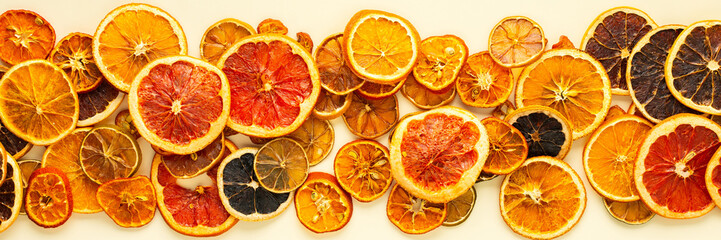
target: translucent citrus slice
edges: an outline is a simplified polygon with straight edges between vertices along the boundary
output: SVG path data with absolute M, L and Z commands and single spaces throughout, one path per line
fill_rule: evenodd
M 498 118 L 492 117 L 488 117 L 481 121 L 487 132 L 490 144 L 488 157 L 483 168 L 483 172 L 500 175 L 509 174 L 521 165 L 525 160 L 528 153 L 528 147 L 524 134 L 508 123 Z
M 468 111 L 455 107 L 445 106 L 408 117 L 399 123 L 390 142 L 390 163 L 393 176 L 397 183 L 412 195 L 436 203 L 444 203 L 454 199 L 466 192 L 474 184 L 484 165 L 489 153 L 489 139 L 485 128 L 477 117 Z
M 639 200 L 634 201 L 630 202 L 623 202 L 615 201 L 605 198 L 603 200 L 606 208 L 610 215 L 616 219 L 622 222 L 633 225 L 637 225 L 645 223 L 649 221 L 656 214 L 649 209 L 643 201 Z
M 131 85 L 128 98 L 129 112 L 138 131 L 149 143 L 169 152 L 182 155 L 186 155 L 203 149 L 222 133 L 229 114 L 230 100 L 228 83 L 225 75 L 216 67 L 201 60 L 185 56 L 173 56 L 157 59 L 149 63 L 140 71 Z
M 522 16 L 511 16 L 503 19 L 497 24 L 496 24 L 491 32 L 489 39 L 488 47 L 490 54 L 494 61 L 505 67 L 522 67 L 536 60 L 541 54 L 545 48 L 547 40 L 545 38 L 543 30 L 537 23 L 529 18 Z
M 87 92 L 97 87 L 100 83 L 104 81 L 104 77 L 98 68 L 93 57 L 92 48 L 93 37 L 88 34 L 76 32 L 71 33 L 60 40 L 48 57 L 48 60 L 52 62 L 64 70 L 78 93 L 82 93 Z
M 419 108 L 428 110 L 431 109 L 446 105 L 453 101 L 456 93 L 455 86 L 452 85 L 444 89 L 439 92 L 435 92 L 418 83 L 413 75 L 410 73 L 399 91 L 414 105 Z
M 460 224 L 464 222 L 470 215 L 472 211 L 476 201 L 476 192 L 475 187 L 471 187 L 467 192 L 455 199 L 448 202 L 446 208 L 447 214 L 442 224 L 442 225 L 447 226 L 455 226 Z
M 137 170 L 142 159 L 140 148 L 134 137 L 128 134 L 116 126 L 112 125 L 99 125 L 90 130 L 82 141 L 79 151 L 79 159 L 82 169 L 90 180 L 100 184 L 119 178 L 126 178 L 132 176 Z
M 535 239 L 550 239 L 563 235 L 576 225 L 585 210 L 587 198 L 583 183 L 578 175 L 567 163 L 547 156 L 530 158 L 519 168 L 507 176 L 501 185 L 500 198 L 500 208 L 502 217 L 508 226 L 515 232 L 525 237 Z
M 243 39 L 230 48 L 221 58 L 218 64 L 228 78 L 231 95 L 231 105 L 228 126 L 237 131 L 246 135 L 267 138 L 282 136 L 296 130 L 304 121 L 311 112 L 317 100 L 321 88 L 317 68 L 309 53 L 294 40 L 284 35 L 274 34 L 257 34 Z
M 621 107 L 617 105 L 616 105 L 611 106 L 611 107 L 606 115 L 605 121 L 607 121 L 615 117 L 620 116 L 626 114 L 626 111 L 621 108 Z
M 342 115 L 350 106 L 352 99 L 353 94 L 341 95 L 336 95 L 331 93 L 324 89 L 322 89 L 320 93 L 316 104 L 313 110 L 313 116 L 322 119 L 329 120 L 334 119 Z
M 322 120 L 311 116 L 295 131 L 286 136 L 295 140 L 302 146 L 306 153 L 308 160 L 310 166 L 315 166 L 327 157 L 330 153 L 333 147 L 335 137 L 335 133 L 332 124 L 327 120 Z
M 669 218 L 692 218 L 702 216 L 713 209 L 714 203 L 709 194 L 705 181 L 706 169 L 713 155 L 719 147 L 719 140 L 721 136 L 721 127 L 707 118 L 691 114 L 678 114 L 664 120 L 650 130 L 639 150 L 634 170 L 635 185 L 643 202 L 653 211 L 661 216 Z
M 17 161 L 18 170 L 20 174 L 22 184 L 23 193 L 26 190 L 30 175 L 37 169 L 41 167 L 41 160 L 33 159 L 21 159 Z M 26 212 L 23 203 L 25 202 L 23 201 L 19 202 L 20 207 L 20 214 L 26 215 Z M 8 172 L 8 176 L 10 176 L 10 172 Z M 24 194 L 22 198 L 24 200 Z M 8 192 L 9 194 L 12 190 Z M 11 204 L 6 205 L 10 206 Z
M 6 177 L 0 184 L 0 234 L 14 223 L 21 210 L 21 208 L 24 202 L 23 180 L 18 166 L 14 159 L 8 157 L 6 165 Z
M 140 137 L 140 135 L 137 130 L 133 122 L 132 117 L 129 112 L 130 111 L 126 109 L 121 111 L 116 114 L 115 123 L 115 125 L 122 129 L 124 131 L 132 136 L 134 136 L 136 139 Z
M 557 49 L 547 51 L 535 62 L 524 69 L 519 79 L 515 94 L 516 107 L 520 108 L 525 106 L 534 105 L 548 106 L 558 111 L 566 118 L 573 129 L 573 140 L 578 139 L 590 133 L 598 127 L 603 121 L 611 103 L 611 94 L 610 83 L 602 65 L 591 56 L 579 50 L 573 49 Z
M 584 148 L 582 160 L 585 172 L 591 186 L 601 195 L 614 201 L 620 201 L 627 202 L 639 200 L 638 193 L 635 186 L 633 174 L 635 162 L 640 146 L 643 142 L 646 135 L 652 127 L 652 124 L 641 118 L 633 115 L 624 114 L 624 115 L 609 119 L 594 132 L 589 139 Z
M 436 36 L 428 37 L 420 42 L 418 62 L 413 69 L 413 74 L 419 83 L 428 88 L 434 91 L 440 91 L 453 84 L 468 56 L 468 48 L 463 40 L 454 35 L 447 35 L 443 36 Z
M 459 97 L 466 105 L 474 107 L 494 107 L 502 104 L 507 101 L 513 89 L 515 81 L 511 69 L 503 66 L 495 62 L 487 51 L 485 51 L 469 56 L 456 80 L 455 84 Z
M 256 148 L 243 148 L 234 152 L 223 159 L 218 168 L 217 179 L 218 190 L 224 207 L 231 215 L 241 220 L 248 221 L 263 221 L 276 217 L 287 209 L 291 202 L 291 197 L 292 192 L 286 193 L 274 193 L 267 190 L 260 185 L 256 174 L 253 168 L 255 156 L 259 149 Z
M 408 78 L 404 78 L 398 82 L 390 84 L 382 84 L 371 82 L 367 82 L 362 85 L 356 92 L 361 95 L 369 99 L 378 99 L 390 97 L 400 90 L 404 84 L 404 81 Z
M 296 141 L 289 138 L 278 138 L 267 143 L 259 150 L 255 157 L 254 166 L 254 170 L 257 175 L 260 185 L 270 191 L 276 193 L 285 193 L 290 192 L 298 188 L 306 179 L 308 175 L 309 164 L 307 156 L 301 145 Z
M 357 200 L 361 202 L 370 202 L 379 198 L 388 190 L 393 179 L 391 175 L 390 165 L 388 159 L 389 154 L 387 148 L 376 141 L 370 140 L 356 140 L 346 144 L 339 149 L 334 162 L 334 173 L 341 187 Z
M 0 59 L 12 65 L 15 65 L 21 62 L 32 59 L 45 59 L 54 47 L 56 35 L 54 29 L 43 17 L 34 12 L 26 10 L 7 10 L 0 17 Z
M 186 155 L 178 155 L 174 154 L 166 155 L 161 155 L 161 160 L 171 175 L 176 178 L 186 179 L 195 177 L 206 172 L 222 160 L 226 149 L 224 145 L 226 139 L 221 135 L 207 146 L 197 152 Z
M 420 45 L 420 38 L 418 33 L 411 23 L 402 17 L 391 13 L 375 10 L 360 10 L 349 20 L 342 35 L 346 38 L 343 44 L 343 50 L 346 55 L 346 62 L 356 74 L 365 79 L 376 83 L 389 84 L 397 82 L 403 79 L 410 73 L 418 58 Z
M 4 126 L 17 136 L 35 145 L 49 145 L 59 140 L 71 132 L 75 127 L 79 117 L 78 102 L 78 96 L 66 75 L 60 68 L 45 60 L 29 60 L 13 66 L 3 77 L 0 81 L 0 115 Z
M 118 108 L 125 98 L 125 94 L 119 91 L 106 81 L 102 81 L 98 87 L 88 92 L 78 94 L 79 106 L 79 118 L 77 124 L 78 127 L 92 126 L 108 118 Z
M 59 169 L 52 167 L 43 167 L 33 172 L 29 179 L 25 202 L 24 201 L 26 212 L 31 221 L 44 228 L 54 228 L 59 226 L 66 222 L 72 214 L 73 206 L 73 201 L 71 189 L 69 181 L 65 174 Z
M 580 48 L 582 50 L 589 54 L 599 61 L 604 68 L 610 80 L 610 84 L 613 94 L 628 95 L 628 90 L 626 76 L 628 59 L 633 48 L 641 38 L 653 29 L 657 27 L 656 23 L 643 11 L 629 7 L 617 7 L 608 10 L 600 14 L 590 25 L 584 35 Z
M 373 100 L 362 97 L 357 94 L 353 94 L 350 106 L 347 111 L 343 114 L 343 120 L 350 131 L 355 135 L 362 138 L 371 139 L 375 139 L 391 130 L 398 120 L 398 101 L 395 95 L 391 97 L 377 100 Z
M 323 40 L 313 55 L 314 60 L 316 61 L 320 77 L 320 81 L 323 88 L 332 93 L 339 95 L 346 95 L 359 88 L 364 84 L 365 80 L 355 75 L 346 62 L 346 56 L 342 45 L 344 41 L 343 33 L 336 33 Z
M 107 215 L 117 224 L 122 227 L 140 227 L 149 223 L 155 215 L 156 201 L 155 191 L 149 178 L 145 176 L 137 176 L 132 178 L 125 178 L 115 179 L 105 183 L 98 188 L 97 195 L 97 200 Z
M 528 147 L 528 158 L 539 156 L 550 156 L 559 159 L 564 159 L 569 150 L 572 143 L 571 130 L 567 120 L 559 113 L 551 108 L 539 106 L 527 106 L 529 107 L 520 108 L 512 112 L 504 120 L 510 124 L 522 133 Z
M 314 172 L 308 174 L 308 178 L 296 192 L 294 196 L 294 200 L 297 217 L 304 226 L 315 233 L 321 233 L 337 231 L 345 226 L 349 221 L 353 212 L 353 207 L 352 200 L 349 194 L 342 189 L 334 176 L 323 172 Z
M 234 18 L 227 18 L 219 21 L 207 28 L 201 39 L 200 48 L 200 54 L 201 58 L 214 65 L 218 62 L 219 58 L 233 45 L 243 38 L 256 33 L 252 26 L 244 22 Z
M 288 28 L 279 20 L 269 18 L 260 22 L 257 27 L 257 32 L 261 34 L 267 33 L 285 35 L 288 33 Z
M 415 234 L 421 234 L 426 233 L 436 228 L 442 224 L 446 217 L 447 213 L 446 203 L 434 203 L 414 196 L 397 184 L 396 183 L 391 191 L 387 202 L 386 211 L 388 219 L 404 233 Z
M 302 32 L 298 32 L 296 35 L 296 41 L 302 46 L 310 53 L 313 53 L 313 43 L 312 39 L 308 33 Z

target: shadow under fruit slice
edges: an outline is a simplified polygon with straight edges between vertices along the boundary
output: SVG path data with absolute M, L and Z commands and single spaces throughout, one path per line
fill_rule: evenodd
M 34 12 L 26 10 L 7 10 L 0 17 L 0 59 L 12 65 L 31 59 L 45 59 L 54 47 L 56 35 L 54 29 L 43 17 Z
M 20 212 L 23 204 L 24 191 L 23 190 L 23 180 L 18 166 L 14 159 L 8 157 L 6 165 L 6 177 L 0 184 L 0 234 L 13 224 Z
M 528 146 L 523 134 L 517 129 L 508 123 L 498 118 L 492 117 L 488 117 L 481 121 L 487 132 L 490 144 L 488 157 L 482 171 L 492 174 L 506 175 L 510 173 L 520 166 L 526 159 L 528 152 Z
M 468 56 L 468 48 L 463 40 L 454 35 L 447 35 L 443 36 L 433 36 L 422 40 L 420 44 L 419 51 L 418 62 L 413 69 L 413 74 L 418 82 L 425 87 L 434 91 L 440 91 L 445 89 L 453 84 Z
M 447 216 L 447 203 L 433 203 L 423 199 L 415 197 L 401 187 L 401 185 L 395 184 L 390 192 L 386 208 L 387 218 L 404 233 L 415 234 L 421 234 L 426 233 L 440 226 Z
M 76 126 L 82 127 L 95 125 L 109 117 L 120 105 L 123 101 L 125 94 L 114 88 L 111 84 L 104 80 L 102 80 L 99 86 L 88 92 L 78 94 L 79 104 L 79 119 Z
M 227 125 L 231 128 L 245 135 L 267 138 L 278 137 L 296 130 L 305 120 L 312 111 L 321 89 L 318 71 L 312 58 L 308 52 L 294 40 L 284 35 L 274 34 L 256 34 L 243 39 L 231 47 L 219 60 L 218 65 L 228 78 L 231 96 L 230 116 Z
M 133 178 L 126 178 L 114 179 L 99 186 L 97 193 L 97 200 L 105 213 L 117 224 L 122 227 L 140 227 L 145 225 L 151 221 L 155 215 L 156 203 L 155 191 L 149 178 L 145 176 L 137 176 Z
M 278 138 L 267 143 L 260 149 L 256 155 L 253 167 L 256 175 L 261 186 L 270 191 L 276 193 L 286 193 L 294 190 L 301 186 L 306 180 L 309 170 L 309 162 L 304 149 L 298 142 L 289 138 Z
M 164 155 L 160 154 L 163 163 L 171 175 L 177 178 L 185 179 L 195 177 L 206 172 L 211 168 L 215 166 L 218 162 L 222 160 L 226 149 L 224 145 L 225 140 L 222 134 L 212 142 L 209 145 L 197 152 L 186 155 L 178 155 L 174 154 Z
M 350 132 L 359 137 L 369 139 L 375 139 L 391 130 L 398 121 L 399 117 L 398 112 L 398 101 L 395 95 L 391 97 L 375 100 L 362 97 L 357 94 L 353 94 L 350 106 L 343 115 L 343 119 Z
M 96 65 L 92 52 L 92 45 L 93 37 L 88 34 L 76 32 L 71 33 L 60 40 L 48 57 L 48 60 L 52 62 L 65 71 L 70 80 L 78 93 L 87 92 L 97 87 L 100 83 L 104 81 L 104 77 Z
M 291 202 L 291 196 L 294 192 L 284 193 L 274 193 L 267 190 L 259 184 L 257 176 L 253 168 L 256 153 L 258 152 L 258 148 L 242 148 L 229 155 L 223 159 L 218 168 L 218 190 L 224 207 L 231 215 L 241 220 L 248 221 L 263 221 L 276 217 L 287 209 Z
M 503 66 L 493 60 L 490 53 L 485 51 L 469 56 L 464 64 L 455 82 L 455 86 L 459 96 L 463 103 L 469 106 L 476 107 L 494 107 L 502 104 L 507 101 L 513 89 L 515 82 L 511 69 Z
M 44 167 L 34 171 L 29 180 L 25 201 L 25 207 L 27 215 L 33 222 L 42 227 L 47 228 L 54 228 L 60 226 L 68 220 L 72 213 L 73 205 L 73 201 L 71 189 L 69 181 L 65 174 L 59 169 L 52 167 Z
M 201 58 L 214 65 L 218 62 L 219 58 L 233 45 L 241 39 L 250 35 L 256 34 L 255 30 L 249 24 L 234 18 L 227 18 L 219 21 L 210 26 L 205 32 L 202 38 L 200 46 L 200 54 Z
M 653 211 L 650 210 L 642 200 L 638 200 L 630 202 L 623 202 L 615 201 L 605 198 L 604 197 L 603 201 L 606 208 L 610 215 L 616 219 L 622 222 L 633 225 L 637 225 L 645 223 L 649 221 L 652 217 L 656 215 Z
M 341 187 L 357 200 L 361 202 L 370 202 L 381 197 L 389 188 L 393 179 L 391 173 L 390 164 L 388 159 L 389 155 L 388 149 L 384 146 L 377 142 L 372 140 L 357 140 L 346 144 L 339 149 L 334 162 L 334 173 Z
M 316 104 L 313 110 L 313 116 L 314 116 L 320 119 L 329 120 L 334 119 L 342 115 L 349 107 L 352 100 L 352 94 L 342 95 L 336 95 L 331 93 L 324 89 L 322 89 L 320 93 Z
M 320 81 L 323 88 L 329 92 L 339 95 L 346 95 L 361 87 L 364 83 L 366 81 L 357 76 L 346 64 L 346 55 L 342 48 L 342 45 L 344 40 L 343 33 L 338 33 L 330 36 L 323 40 L 313 55 L 314 60 L 316 61 L 320 77 Z
M 82 141 L 79 152 L 79 160 L 83 170 L 88 178 L 98 184 L 102 184 L 111 180 L 119 178 L 126 178 L 132 176 L 138 169 L 142 159 L 139 145 L 134 138 L 116 126 L 112 125 L 97 126 L 90 130 Z
M 450 201 L 446 204 L 446 208 L 447 214 L 442 224 L 444 226 L 455 226 L 460 224 L 464 222 L 470 215 L 472 211 L 476 201 L 476 192 L 475 187 L 471 187 L 467 192 L 455 199 Z
M 571 129 L 566 119 L 559 113 L 551 108 L 539 106 L 527 106 L 529 107 L 520 108 L 512 112 L 504 120 L 520 131 L 525 139 L 528 147 L 528 151 L 527 158 L 539 156 L 550 156 L 559 159 L 564 159 L 569 150 L 572 143 Z
M 285 136 L 295 140 L 302 146 L 306 153 L 308 160 L 310 166 L 315 166 L 327 157 L 330 153 L 333 147 L 335 136 L 334 128 L 328 120 L 322 120 L 310 115 L 306 120 L 297 130 Z
M 545 38 L 543 30 L 539 24 L 529 18 L 522 16 L 511 16 L 503 19 L 494 27 L 490 34 L 488 46 L 489 51 L 494 61 L 505 67 L 522 67 L 532 62 L 539 57 L 545 48 L 547 40 Z
M 401 94 L 407 98 L 412 104 L 421 109 L 427 110 L 446 105 L 453 101 L 456 93 L 455 85 L 451 85 L 445 89 L 438 92 L 435 92 L 418 83 L 413 75 L 409 74 L 402 86 L 400 90 Z
M 304 226 L 315 233 L 321 233 L 337 231 L 345 226 L 349 221 L 352 216 L 353 210 L 353 204 L 350 195 L 341 188 L 333 175 L 322 172 L 313 172 L 308 175 L 308 179 L 299 187 L 294 196 L 294 200 L 297 217 Z

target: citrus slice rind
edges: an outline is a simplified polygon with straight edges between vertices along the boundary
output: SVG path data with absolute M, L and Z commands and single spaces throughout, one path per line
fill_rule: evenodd
M 360 88 L 355 91 L 358 94 L 368 99 L 380 99 L 387 98 L 394 95 L 400 90 L 407 78 L 406 76 L 399 81 L 395 83 L 385 84 L 381 84 L 373 82 L 367 82 L 363 84 Z
M 334 163 L 334 172 L 340 186 L 354 198 L 361 202 L 371 202 L 381 197 L 389 188 L 393 179 L 391 174 L 390 165 L 388 159 L 389 154 L 387 148 L 376 141 L 370 140 L 356 140 L 346 144 L 339 149 L 336 155 Z
M 400 186 L 401 185 L 395 184 L 390 192 L 386 208 L 386 213 L 389 220 L 404 233 L 413 234 L 421 234 L 426 233 L 442 225 L 447 215 L 447 203 L 434 203 L 414 196 Z
M 106 119 L 114 113 L 124 100 L 125 94 L 114 88 L 111 84 L 104 80 L 96 87 L 96 88 L 85 93 L 78 93 L 79 105 L 79 118 L 77 124 L 78 127 L 85 127 L 94 125 Z
M 483 172 L 498 175 L 502 175 L 509 174 L 521 165 L 526 160 L 528 152 L 528 146 L 523 134 L 517 129 L 508 123 L 498 118 L 492 117 L 488 117 L 481 121 L 485 128 L 488 134 L 489 144 L 489 154 L 483 168 Z
M 647 222 L 657 214 L 650 210 L 642 200 L 638 200 L 630 202 L 623 202 L 615 201 L 605 198 L 604 197 L 603 201 L 606 208 L 610 215 L 616 219 L 627 224 L 633 225 L 637 225 L 642 224 Z
M 324 39 L 313 54 L 313 59 L 316 61 L 320 77 L 321 86 L 328 92 L 338 95 L 347 95 L 361 87 L 365 82 L 365 80 L 356 75 L 346 63 L 346 54 L 343 50 L 343 44 L 344 40 L 343 33 L 336 33 Z
M 368 139 L 375 139 L 388 132 L 393 128 L 398 121 L 399 116 L 398 101 L 395 95 L 387 98 L 377 99 L 368 99 L 363 97 L 358 94 L 353 94 L 351 101 L 350 106 L 342 116 L 345 124 L 350 132 L 361 138 Z
M 445 89 L 449 86 L 453 84 L 469 54 L 468 48 L 463 40 L 454 35 L 445 35 L 443 36 L 433 36 L 422 40 L 419 47 L 419 56 L 416 64 L 413 69 L 413 74 L 415 78 L 420 84 L 433 91 L 440 91 Z
M 7 155 L 6 169 L 6 178 L 0 181 L 0 233 L 1 233 L 11 226 L 15 221 L 21 210 L 22 205 L 24 205 L 24 201 L 23 180 L 17 163 L 11 156 Z
M 136 173 L 141 164 L 142 158 L 141 150 L 135 138 L 114 125 L 99 125 L 91 129 L 83 139 L 79 151 L 79 161 L 83 171 L 88 178 L 98 184 L 102 184 L 111 180 L 119 178 L 126 178 L 131 176 Z
M 55 30 L 49 22 L 37 13 L 27 10 L 18 9 L 16 10 L 8 10 L 0 15 L 0 61 L 6 62 L 10 65 L 15 65 L 27 60 L 34 59 L 45 59 L 53 48 L 56 38 Z
M 260 148 L 255 156 L 253 167 L 255 173 L 261 186 L 273 193 L 286 193 L 295 190 L 305 182 L 308 176 L 309 162 L 304 149 L 299 143 L 290 138 L 277 138 L 267 143 Z
M 719 167 L 721 164 L 721 151 L 717 151 L 711 158 L 708 164 L 704 178 L 708 192 L 717 207 L 721 208 L 721 167 Z
M 156 207 L 156 201 L 155 190 L 150 180 L 147 176 L 140 175 L 132 178 L 125 178 L 115 179 L 104 184 L 99 187 L 96 195 L 99 203 L 105 213 L 117 224 L 122 227 L 140 227 L 149 223 L 154 218 Z
M 48 57 L 48 60 L 52 62 L 65 71 L 70 80 L 78 93 L 87 92 L 97 87 L 104 79 L 103 75 L 97 67 L 93 58 L 92 51 L 92 35 L 76 32 L 71 33 L 60 40 Z
M 234 18 L 226 18 L 219 21 L 208 27 L 201 39 L 200 48 L 200 57 L 212 64 L 217 64 L 219 59 L 226 50 L 241 39 L 250 35 L 256 34 L 255 29 L 249 24 Z
M 455 86 L 458 93 L 459 97 L 464 104 L 474 107 L 495 107 L 500 105 L 507 101 L 510 96 L 514 86 L 515 80 L 511 69 L 503 66 L 494 61 L 488 51 L 472 54 L 464 64 L 455 82 Z
M 349 222 L 353 212 L 353 204 L 351 196 L 340 187 L 336 179 L 333 175 L 322 172 L 314 172 L 307 175 L 308 179 L 297 190 L 294 195 L 294 203 L 296 211 L 296 215 L 300 221 L 306 228 L 315 233 L 323 233 L 336 231 L 341 229 Z
M 529 18 L 522 16 L 511 16 L 503 19 L 494 26 L 489 37 L 488 47 L 490 54 L 494 61 L 505 67 L 522 67 L 532 62 L 538 58 L 546 47 L 547 40 L 545 38 L 543 30 L 539 24 Z
M 505 121 L 510 124 L 522 133 L 526 141 L 528 148 L 527 158 L 539 156 L 548 156 L 560 159 L 564 159 L 569 150 L 572 143 L 571 127 L 566 119 L 559 113 L 551 108 L 540 106 L 527 106 L 513 111 L 505 117 Z
M 31 221 L 44 228 L 54 228 L 59 226 L 66 222 L 72 214 L 73 204 L 73 200 L 68 177 L 60 170 L 53 167 L 44 167 L 34 171 L 30 177 L 28 182 L 28 186 L 24 203 L 27 215 Z
M 444 226 L 455 226 L 465 222 L 470 215 L 474 207 L 476 200 L 476 192 L 475 187 L 471 187 L 467 192 L 455 199 L 448 202 L 446 208 L 447 214 L 442 224 Z

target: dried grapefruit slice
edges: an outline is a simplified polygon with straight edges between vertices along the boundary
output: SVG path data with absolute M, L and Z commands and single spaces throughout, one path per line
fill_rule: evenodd
M 545 38 L 543 30 L 537 23 L 529 18 L 522 16 L 511 16 L 503 19 L 497 24 L 496 24 L 491 32 L 489 39 L 488 47 L 490 54 L 494 61 L 505 67 L 522 67 L 532 62 L 539 57 L 545 48 L 547 40 Z
M 635 165 L 634 175 L 636 187 L 641 198 L 651 210 L 661 216 L 671 218 L 692 218 L 701 216 L 712 210 L 714 206 L 713 201 L 709 195 L 705 182 L 706 169 L 712 156 L 719 146 L 719 139 L 721 135 L 721 128 L 715 123 L 703 117 L 691 114 L 678 114 L 666 119 L 651 129 L 640 148 Z
M 413 195 L 431 202 L 444 203 L 454 199 L 466 192 L 475 182 L 488 156 L 489 148 L 489 142 L 485 127 L 481 123 L 476 116 L 465 110 L 455 107 L 446 106 L 414 115 L 405 119 L 398 124 L 390 143 L 390 163 L 393 176 L 400 186 Z
M 606 208 L 610 215 L 616 219 L 622 222 L 633 225 L 637 225 L 645 223 L 649 221 L 656 214 L 650 210 L 642 200 L 638 200 L 630 202 L 623 202 L 615 201 L 605 198 L 604 197 L 603 201 Z
M 31 149 L 33 145 L 19 137 L 13 133 L 0 122 L 0 144 L 4 147 L 5 151 L 9 154 L 15 159 L 19 159 L 24 155 Z
M 472 55 L 468 58 L 456 80 L 455 86 L 458 92 L 459 98 L 467 105 L 474 107 L 495 107 L 507 101 L 512 92 L 515 81 L 511 69 L 503 66 L 495 62 L 487 51 L 483 51 Z
M 203 36 L 200 45 L 200 54 L 201 58 L 215 65 L 223 54 L 233 45 L 245 37 L 252 35 L 256 33 L 252 26 L 244 22 L 234 18 L 227 18 L 219 21 L 208 27 Z
M 407 98 L 412 104 L 419 108 L 427 110 L 446 105 L 453 101 L 456 93 L 455 86 L 452 85 L 438 92 L 435 92 L 419 83 L 411 73 L 410 73 L 400 89 L 401 94 Z
M 349 194 L 342 189 L 333 175 L 322 172 L 314 172 L 308 174 L 308 178 L 296 192 L 294 196 L 294 200 L 297 217 L 304 226 L 315 233 L 321 233 L 337 231 L 345 226 L 349 221 L 353 212 L 353 207 L 352 200 Z
M 45 59 L 54 47 L 56 35 L 54 29 L 43 17 L 34 12 L 26 10 L 7 10 L 0 17 L 0 59 L 12 65 L 15 65 L 27 60 L 34 59 Z
M 118 127 L 113 125 L 100 125 L 91 129 L 83 139 L 79 151 L 79 161 L 83 171 L 88 178 L 96 183 L 101 184 L 117 178 L 126 178 L 132 176 L 139 168 L 142 158 L 141 150 L 135 138 L 125 132 Z
M 211 168 L 215 166 L 218 162 L 222 160 L 226 149 L 224 145 L 226 141 L 222 134 L 207 146 L 197 152 L 185 155 L 175 155 L 177 154 L 162 155 L 161 160 L 171 175 L 172 175 L 176 178 L 186 179 L 195 177 L 206 172 Z
M 82 93 L 87 92 L 99 86 L 100 83 L 105 79 L 97 66 L 93 57 L 92 46 L 93 37 L 88 34 L 76 32 L 71 33 L 60 40 L 48 57 L 49 60 L 65 71 L 72 83 L 78 93 Z
M 333 94 L 324 89 L 322 89 L 320 93 L 316 104 L 313 110 L 313 116 L 314 116 L 320 119 L 329 120 L 334 119 L 342 115 L 350 106 L 352 99 L 352 94 L 343 95 L 339 95 Z
M 6 178 L 0 181 L 0 234 L 12 225 L 21 211 L 21 208 L 23 204 L 24 191 L 23 190 L 23 180 L 17 163 L 11 157 L 7 156 L 8 157 L 5 168 L 6 168 Z
M 493 117 L 488 117 L 481 121 L 487 132 L 490 144 L 488 157 L 483 168 L 483 172 L 500 175 L 509 174 L 521 165 L 526 159 L 528 152 L 528 146 L 523 134 L 517 129 L 508 123 L 500 119 Z
M 72 214 L 73 206 L 73 201 L 71 189 L 69 181 L 65 174 L 59 169 L 52 167 L 43 167 L 33 172 L 29 179 L 25 202 L 25 206 L 26 212 L 31 221 L 44 228 L 54 228 L 59 226 L 66 222 Z
M 346 95 L 361 87 L 364 83 L 366 81 L 354 74 L 346 62 L 346 56 L 342 45 L 345 39 L 342 32 L 329 36 L 323 40 L 313 55 L 313 59 L 316 61 L 320 77 L 321 84 L 325 90 L 337 95 Z
M 370 140 L 356 140 L 346 144 L 339 149 L 334 162 L 334 173 L 341 187 L 357 200 L 361 202 L 370 202 L 381 197 L 389 188 L 392 180 L 390 165 L 388 159 L 389 154 L 387 148 L 376 141 Z
M 551 108 L 539 106 L 527 106 L 529 107 L 520 108 L 512 112 L 504 120 L 520 131 L 525 139 L 528 147 L 528 158 L 539 156 L 550 156 L 559 159 L 564 159 L 569 150 L 572 143 L 571 130 L 567 120 L 559 113 Z
M 330 153 L 333 147 L 335 136 L 334 128 L 328 120 L 322 120 L 311 116 L 295 131 L 287 135 L 287 137 L 294 139 L 301 145 L 306 153 L 308 160 L 310 166 L 315 166 L 327 157 Z
M 80 127 L 92 126 L 108 118 L 118 108 L 125 98 L 125 94 L 124 94 L 115 88 L 109 83 L 103 80 L 98 87 L 88 92 L 78 94 L 79 104 L 79 118 L 77 124 Z
M 434 203 L 414 196 L 397 184 L 396 183 L 391 191 L 387 202 L 386 211 L 388 219 L 398 228 L 405 233 L 414 234 L 421 234 L 426 233 L 436 228 L 442 224 L 447 215 L 447 210 L 446 203 Z
M 472 211 L 476 201 L 476 192 L 475 187 L 471 187 L 467 192 L 455 199 L 447 203 L 447 214 L 442 224 L 444 226 L 455 226 L 460 224 L 464 222 L 470 215 Z
M 394 95 L 401 89 L 404 84 L 404 81 L 408 78 L 404 77 L 403 79 L 398 82 L 389 84 L 382 84 L 371 82 L 366 82 L 355 92 L 369 99 L 376 99 L 387 98 Z
M 99 187 L 97 193 L 97 199 L 102 208 L 109 217 L 117 224 L 122 227 L 140 227 L 149 223 L 155 215 L 156 201 L 155 191 L 149 178 L 145 176 L 137 176 L 132 178 L 122 178 L 109 181 Z
M 377 100 L 366 99 L 354 93 L 351 101 L 351 105 L 343 115 L 343 120 L 350 131 L 355 135 L 362 138 L 371 139 L 375 139 L 391 130 L 398 120 L 398 102 L 395 95 L 391 97 Z
M 261 147 L 255 157 L 254 166 L 254 170 L 257 175 L 259 184 L 271 192 L 278 193 L 286 193 L 294 190 L 301 186 L 308 176 L 309 163 L 305 151 L 299 143 L 289 138 L 279 138 L 271 141 Z
M 413 69 L 413 74 L 418 82 L 425 87 L 434 91 L 440 91 L 445 89 L 453 84 L 468 56 L 468 48 L 463 40 L 454 35 L 447 35 L 443 36 L 436 36 L 428 37 L 420 42 L 418 62 Z

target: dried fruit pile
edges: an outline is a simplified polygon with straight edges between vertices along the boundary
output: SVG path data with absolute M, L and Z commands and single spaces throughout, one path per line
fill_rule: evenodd
M 21 212 L 42 228 L 59 227 L 75 213 L 104 213 L 120 227 L 142 227 L 154 219 L 156 208 L 171 229 L 189 236 L 216 236 L 229 230 L 239 221 L 264 221 L 278 216 L 293 204 L 299 222 L 314 233 L 335 232 L 351 222 L 354 201 L 375 203 L 387 192 L 386 210 L 388 221 L 407 234 L 423 234 L 439 227 L 462 224 L 470 215 L 476 201 L 476 184 L 505 174 L 499 190 L 500 214 L 511 230 L 526 238 L 549 239 L 564 235 L 581 219 L 587 203 L 587 193 L 578 170 L 602 198 L 611 216 L 629 224 L 643 224 L 656 214 L 670 218 L 699 218 L 721 203 L 721 116 L 721 21 L 702 21 L 689 26 L 671 25 L 658 26 L 645 12 L 625 6 L 601 13 L 590 25 L 578 49 L 566 36 L 550 49 L 540 24 L 524 16 L 505 17 L 492 28 L 486 51 L 472 52 L 461 38 L 453 35 L 422 37 L 409 20 L 392 13 L 364 9 L 352 16 L 341 33 L 330 35 L 314 48 L 311 36 L 299 31 L 294 39 L 288 36 L 289 29 L 279 20 L 265 19 L 256 28 L 232 17 L 213 23 L 201 37 L 200 58 L 189 56 L 186 36 L 180 24 L 167 12 L 147 4 L 125 4 L 114 9 L 101 20 L 94 35 L 73 32 L 58 41 L 51 23 L 29 10 L 6 10 L 0 19 L 0 233 L 10 227 Z M 336 134 L 330 121 L 341 118 L 356 140 L 343 144 L 335 154 L 332 174 L 312 170 L 332 152 Z M 585 140 L 582 172 L 563 161 L 572 145 Z M 400 116 L 398 90 L 407 101 L 423 111 Z M 208 176 L 213 182 L 190 189 L 183 187 L 179 180 Z M 632 102 L 627 112 L 611 103 L 612 95 L 629 95 Z M 41 160 L 21 159 L 33 145 L 47 147 Z M 141 137 L 153 147 L 154 159 L 143 159 L 137 140 Z M 228 137 L 242 133 L 258 146 L 240 148 Z M 467 109 L 493 107 L 492 116 L 478 116 Z M 107 120 L 128 96 L 128 109 Z M 136 173 L 141 164 L 152 165 L 149 177 Z M 447 106 L 457 95 L 466 108 Z M 387 147 L 375 139 L 388 134 Z

